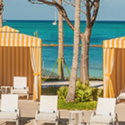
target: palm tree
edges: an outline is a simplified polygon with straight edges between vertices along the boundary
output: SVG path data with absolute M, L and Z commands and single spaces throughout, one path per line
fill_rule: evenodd
M 82 83 L 85 83 L 87 80 L 89 83 L 89 61 L 88 63 L 89 55 L 89 46 L 90 40 L 92 29 L 96 19 L 98 13 L 100 0 L 83 0 L 83 1 L 81 0 L 81 5 L 82 3 L 85 7 L 86 9 L 86 13 L 85 11 L 81 9 L 80 11 L 86 16 L 86 26 L 85 31 L 84 33 L 80 33 L 80 38 L 82 42 L 81 53 L 80 71 L 80 81 L 81 79 Z M 75 5 L 74 0 L 62 0 L 66 3 L 74 7 L 75 7 Z M 74 30 L 73 27 L 72 30 Z
M 81 0 L 81 3 L 84 4 L 85 8 L 86 8 L 86 12 L 84 12 L 84 11 L 80 9 L 81 12 L 85 14 L 86 18 L 86 25 L 85 32 L 83 33 L 79 32 L 79 35 L 82 42 L 81 56 L 80 71 L 80 77 L 82 82 L 85 83 L 87 81 L 89 81 L 89 65 L 88 61 L 89 55 L 89 46 L 90 40 L 92 29 L 96 19 L 98 13 L 100 0 Z M 75 29 L 74 25 L 73 25 L 67 15 L 65 8 L 56 2 L 56 0 L 48 1 L 50 0 L 28 0 L 33 3 L 40 4 L 41 2 L 43 3 L 51 6 L 55 6 L 58 10 L 59 12 L 63 17 L 71 29 L 74 31 Z M 70 83 L 71 85 L 69 85 L 69 90 L 68 94 L 67 101 L 71 101 L 75 99 L 74 96 L 75 92 L 74 90 L 76 89 L 73 89 L 77 86 L 75 84 L 76 80 L 75 77 L 78 77 L 76 73 L 74 74 L 73 73 L 71 77 L 70 79 Z M 72 6 L 76 7 L 76 2 L 74 5 L 74 1 L 77 1 L 75 0 L 62 0 L 66 3 Z M 73 83 L 74 84 L 72 84 L 71 79 L 72 77 L 73 79 L 72 78 Z M 73 70 L 72 68 L 72 74 L 73 72 L 74 73 Z M 73 77 L 73 75 L 76 75 L 76 76 L 74 76 L 74 78 Z M 75 61 L 74 57 L 73 60 Z M 73 68 L 73 66 L 71 67 Z M 75 70 L 77 70 L 76 68 Z M 72 97 L 69 97 L 70 96 Z
M 0 29 L 2 27 L 2 23 L 3 21 L 2 17 L 2 13 L 4 5 L 3 4 L 3 0 L 0 0 Z
M 59 31 L 58 40 L 58 73 L 60 77 L 60 79 L 62 79 L 63 81 L 64 77 L 64 55 L 63 42 L 63 18 L 61 14 L 59 12 L 59 19 L 58 23 L 59 21 L 58 28 L 59 26 L 58 31 L 59 29 L 58 33 Z M 62 6 L 62 0 L 58 0 L 58 4 Z
M 97 17 L 97 15 L 98 13 L 100 0 L 86 0 L 86 5 L 85 3 L 86 9 L 86 25 L 85 32 L 80 34 L 80 36 L 82 43 L 81 55 L 80 70 L 80 78 L 83 84 L 84 83 L 87 81 L 89 82 L 89 47 L 91 35 L 93 26 Z M 93 14 L 90 12 L 93 11 Z
M 79 49 L 80 35 L 79 37 L 80 31 L 80 14 L 81 0 L 75 0 L 75 18 L 74 33 L 74 48 L 73 52 L 74 50 L 72 65 L 71 78 L 70 76 L 69 89 L 68 94 L 66 100 L 67 102 L 70 101 L 74 102 L 75 98 L 75 91 L 76 87 L 77 75 L 78 65 L 79 53 Z

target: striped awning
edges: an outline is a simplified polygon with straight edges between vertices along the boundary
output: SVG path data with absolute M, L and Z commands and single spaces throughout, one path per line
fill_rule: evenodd
M 18 33 L 20 31 L 11 28 L 7 26 L 3 27 L 0 29 L 1 32 L 0 33 L 0 46 L 8 46 L 13 47 L 11 46 L 16 47 L 41 47 L 41 39 L 39 38 L 27 35 Z
M 125 37 L 119 37 L 121 38 L 116 38 L 108 40 L 103 41 L 103 48 L 125 48 Z

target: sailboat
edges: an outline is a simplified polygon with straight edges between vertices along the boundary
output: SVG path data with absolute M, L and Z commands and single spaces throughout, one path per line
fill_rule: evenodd
M 57 25 L 56 16 L 56 9 L 55 12 L 55 21 L 51 24 L 56 25 Z

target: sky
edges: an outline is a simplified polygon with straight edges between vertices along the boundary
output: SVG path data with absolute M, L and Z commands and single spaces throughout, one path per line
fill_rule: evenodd
M 26 0 L 2 0 L 4 1 L 4 5 L 3 18 L 5 20 L 54 20 L 55 18 L 55 8 L 51 6 L 45 5 L 40 5 L 32 4 Z M 97 20 L 102 20 L 125 21 L 125 0 L 100 0 L 100 6 L 98 15 Z M 71 5 L 66 5 L 65 8 L 67 12 L 68 16 L 71 19 L 69 20 L 74 20 L 74 7 L 69 6 Z M 81 14 L 81 20 L 85 20 L 85 15 L 83 14 Z

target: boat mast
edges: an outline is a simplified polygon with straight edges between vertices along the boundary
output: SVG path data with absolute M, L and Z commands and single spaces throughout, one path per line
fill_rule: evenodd
M 55 10 L 55 23 L 56 21 L 56 8 Z

